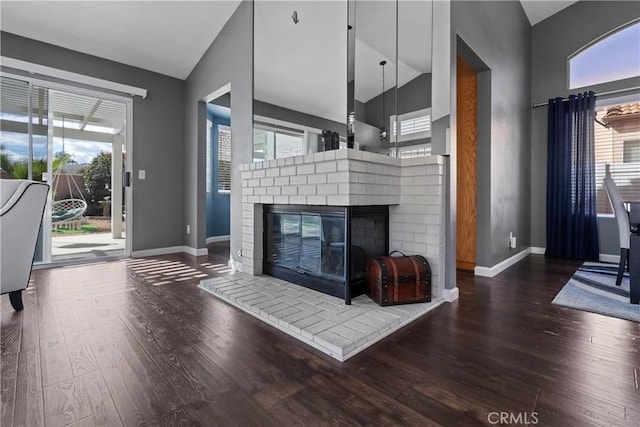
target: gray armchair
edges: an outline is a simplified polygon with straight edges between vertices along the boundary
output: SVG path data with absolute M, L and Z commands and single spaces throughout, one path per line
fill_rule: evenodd
M 22 292 L 28 285 L 36 247 L 37 240 L 45 208 L 49 185 L 39 182 L 24 180 L 4 180 L 0 181 L 0 294 L 9 293 L 11 304 L 16 311 L 23 310 Z

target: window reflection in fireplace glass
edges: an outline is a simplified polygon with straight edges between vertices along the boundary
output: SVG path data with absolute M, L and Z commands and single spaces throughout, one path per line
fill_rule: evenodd
M 321 232 L 321 221 L 319 216 L 305 215 L 301 215 L 301 225 L 302 229 L 301 236 L 301 244 L 300 269 L 318 275 L 320 272 L 320 254 Z
M 345 261 L 345 218 L 322 217 L 322 234 L 323 238 L 322 251 L 322 275 L 339 280 L 344 280 L 345 276 L 344 259 Z
M 307 214 L 303 213 L 267 213 L 267 258 L 271 264 L 288 268 L 303 273 L 307 273 L 332 280 L 345 281 L 345 217 L 338 217 L 321 215 L 314 213 Z
M 300 215 L 282 215 L 280 227 L 281 234 L 280 253 L 281 263 L 285 266 L 292 268 L 298 268 L 300 261 Z

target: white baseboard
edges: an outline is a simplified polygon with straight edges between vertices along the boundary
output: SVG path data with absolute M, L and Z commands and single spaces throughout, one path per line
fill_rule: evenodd
M 458 299 L 459 297 L 459 289 L 460 288 L 456 287 L 452 289 L 445 289 L 443 293 L 443 297 L 446 302 L 452 302 Z
M 487 277 L 493 277 L 508 268 L 520 261 L 526 257 L 532 252 L 531 248 L 527 248 L 522 251 L 511 257 L 506 259 L 499 263 L 491 267 L 476 266 L 474 270 L 474 274 L 478 276 Z
M 183 246 L 171 246 L 173 247 L 168 247 L 149 249 L 145 250 L 133 251 L 130 255 L 135 258 L 142 257 L 156 256 L 177 253 L 183 252 Z
M 602 254 L 599 254 L 599 258 L 600 262 L 613 263 L 619 264 L 620 262 L 620 255 L 604 254 L 600 253 Z
M 603 253 L 599 254 L 599 258 L 600 262 L 615 263 L 619 263 L 620 259 L 620 255 L 606 254 L 601 254 Z M 546 251 L 546 248 L 538 247 L 531 247 L 531 253 L 534 254 L 539 254 L 544 255 Z
M 206 248 L 198 248 L 200 249 L 193 248 L 189 246 L 183 246 L 183 252 L 193 256 L 207 256 L 208 254 L 208 249 Z
M 230 239 L 230 235 L 224 235 L 222 236 L 215 236 L 209 237 L 206 239 L 206 243 L 207 245 L 212 243 L 217 242 L 229 241 Z
M 173 246 L 171 247 L 157 248 L 145 250 L 133 251 L 131 255 L 134 258 L 154 256 L 164 255 L 183 252 L 195 256 L 201 256 L 208 255 L 208 250 L 205 248 L 197 249 L 186 246 Z

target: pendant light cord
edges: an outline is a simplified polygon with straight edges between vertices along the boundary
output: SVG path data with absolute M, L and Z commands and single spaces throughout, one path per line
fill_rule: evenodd
M 383 60 L 379 63 L 382 67 L 382 124 L 380 128 L 381 137 L 382 139 L 386 139 L 387 135 L 386 134 L 385 121 L 386 123 L 385 112 L 385 70 L 386 60 Z

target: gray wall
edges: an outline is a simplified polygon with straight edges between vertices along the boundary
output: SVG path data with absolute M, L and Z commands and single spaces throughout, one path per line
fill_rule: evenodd
M 297 111 L 276 105 L 257 100 L 254 100 L 254 114 L 274 119 L 281 120 L 323 130 L 329 130 L 337 132 L 342 136 L 346 136 L 346 123 L 341 123 L 331 120 Z
M 431 106 L 431 74 L 424 73 L 415 78 L 399 88 L 398 93 L 398 115 L 421 109 L 427 108 Z M 356 119 L 377 127 L 381 127 L 382 109 L 382 95 L 379 95 L 364 103 L 365 113 L 364 117 L 358 116 L 358 110 L 356 110 Z M 389 117 L 395 113 L 395 96 L 396 88 L 393 87 L 385 91 L 385 112 L 387 116 L 385 126 L 389 124 Z M 356 100 L 356 103 L 360 102 Z
M 1 32 L 1 50 L 3 56 L 9 57 L 120 83 L 148 89 L 148 98 L 133 97 L 133 170 L 146 169 L 146 180 L 137 180 L 137 173 L 133 173 L 133 238 L 132 247 L 133 251 L 183 245 L 184 212 L 183 208 L 184 168 L 184 81 L 177 79 L 14 35 Z
M 231 216 L 231 255 L 234 260 L 238 260 L 237 251 L 241 249 L 242 231 L 240 214 L 242 210 L 239 165 L 252 161 L 252 113 L 253 91 L 253 4 L 249 1 L 243 1 L 198 63 L 186 80 L 186 92 L 185 101 L 182 106 L 185 110 L 186 125 L 185 134 L 185 162 L 184 166 L 185 188 L 183 203 L 185 207 L 185 222 L 191 226 L 191 234 L 185 234 L 186 245 L 195 248 L 204 248 L 206 231 L 205 157 L 206 135 L 206 106 L 204 100 L 207 96 L 229 83 L 231 84 L 231 100 L 232 166 L 230 208 L 235 214 Z
M 564 97 L 570 94 L 592 90 L 597 93 L 640 85 L 640 79 L 630 79 L 569 91 L 567 83 L 567 58 L 575 52 L 610 31 L 640 17 L 640 3 L 631 1 L 580 1 L 534 26 L 532 30 L 532 72 L 531 91 L 533 103 L 546 102 L 549 98 Z M 531 184 L 531 246 L 546 248 L 546 184 L 547 162 L 547 107 L 532 109 L 531 154 L 532 179 Z M 600 218 L 600 252 L 619 255 L 619 246 L 614 224 L 606 224 L 611 218 Z M 611 229 L 615 233 L 604 233 Z
M 452 76 L 455 76 L 456 34 L 490 70 L 480 76 L 485 90 L 480 90 L 480 96 L 489 97 L 490 111 L 479 126 L 486 126 L 490 120 L 490 128 L 482 133 L 490 135 L 490 144 L 479 144 L 479 183 L 485 183 L 478 191 L 478 206 L 484 210 L 478 216 L 487 223 L 485 237 L 478 239 L 478 266 L 490 267 L 514 255 L 530 245 L 530 161 L 530 92 L 531 36 L 530 25 L 519 2 L 512 1 L 479 2 L 469 1 L 451 2 L 452 36 Z M 452 152 L 455 146 L 455 103 L 451 108 L 451 126 Z M 518 239 L 518 246 L 515 250 L 508 247 L 509 232 L 514 232 Z M 455 79 L 451 83 L 452 97 L 455 101 Z

